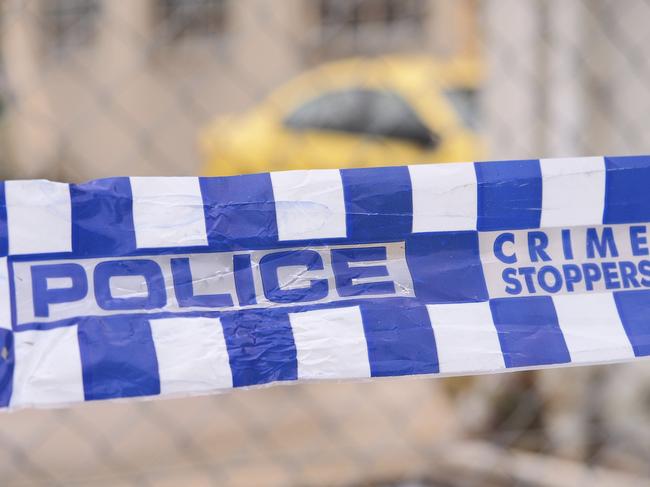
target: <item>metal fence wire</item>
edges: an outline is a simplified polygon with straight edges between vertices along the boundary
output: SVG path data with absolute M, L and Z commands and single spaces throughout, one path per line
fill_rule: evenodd
M 5 178 L 50 178 L 72 182 L 113 175 L 231 174 L 332 163 L 323 152 L 338 158 L 337 165 L 403 163 L 432 159 L 496 159 L 607 154 L 647 153 L 650 104 L 650 1 L 640 0 L 241 0 L 4 0 L 0 5 L 0 175 Z M 446 379 L 404 379 L 355 383 L 309 384 L 234 391 L 220 395 L 156 401 L 111 401 L 53 410 L 26 410 L 0 416 L 0 484 L 5 485 L 326 485 L 429 486 L 502 485 L 647 485 L 650 481 L 650 362 Z M 382 137 L 385 126 L 343 117 L 360 98 L 354 93 L 343 93 L 346 80 L 361 73 L 366 81 L 354 90 L 390 94 L 377 103 L 376 120 L 405 120 L 396 141 Z M 432 140 L 421 136 L 415 119 L 428 105 L 446 104 Z M 316 99 L 329 90 L 346 96 L 293 110 L 294 94 Z M 304 128 L 314 123 L 326 127 L 346 123 L 345 133 L 312 138 Z M 296 133 L 288 135 L 287 120 L 297 125 Z M 223 147 L 223 157 L 210 151 Z M 410 83 L 424 76 L 426 83 Z

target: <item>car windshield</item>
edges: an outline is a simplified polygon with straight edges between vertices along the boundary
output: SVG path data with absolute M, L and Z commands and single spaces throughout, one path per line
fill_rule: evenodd
M 430 148 L 437 144 L 437 138 L 418 116 L 413 108 L 399 95 L 393 91 L 362 88 L 349 89 L 333 91 L 323 94 L 304 103 L 296 109 L 284 120 L 285 126 L 298 130 L 324 130 L 393 138 L 406 141 Z

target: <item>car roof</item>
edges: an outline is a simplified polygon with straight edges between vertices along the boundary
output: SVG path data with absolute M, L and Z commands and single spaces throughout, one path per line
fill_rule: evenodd
M 273 99 L 273 103 L 279 102 L 285 105 L 288 100 L 297 100 L 310 97 L 319 92 L 355 86 L 390 89 L 413 92 L 430 89 L 437 86 L 441 89 L 452 87 L 477 88 L 482 78 L 480 64 L 472 59 L 458 58 L 438 61 L 430 56 L 414 56 L 355 57 L 323 64 L 306 71 L 287 82 L 271 94 L 269 98 Z

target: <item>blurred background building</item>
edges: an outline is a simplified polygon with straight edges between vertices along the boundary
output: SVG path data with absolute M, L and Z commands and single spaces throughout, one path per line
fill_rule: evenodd
M 5 178 L 47 177 L 70 182 L 115 175 L 228 174 L 285 167 L 460 160 L 648 153 L 647 120 L 650 109 L 650 2 L 642 0 L 288 0 L 6 0 L 0 4 L 0 175 Z M 141 402 L 111 402 L 50 411 L 25 411 L 0 416 L 0 478 L 3 485 L 468 485 L 638 485 L 650 483 L 650 362 L 632 364 L 542 371 L 472 378 L 406 380 L 265 388 L 210 397 Z
M 390 52 L 420 52 L 439 57 L 474 55 L 477 51 L 477 4 L 472 0 L 429 2 L 419 0 L 355 2 L 336 0 L 289 0 L 278 2 L 263 0 L 137 0 L 126 2 L 95 0 L 6 1 L 2 30 L 4 69 L 8 81 L 10 104 L 8 112 L 12 159 L 24 174 L 50 174 L 74 179 L 121 174 L 191 174 L 198 171 L 197 138 L 199 129 L 216 115 L 243 111 L 260 103 L 273 88 L 320 62 L 353 55 L 375 55 Z

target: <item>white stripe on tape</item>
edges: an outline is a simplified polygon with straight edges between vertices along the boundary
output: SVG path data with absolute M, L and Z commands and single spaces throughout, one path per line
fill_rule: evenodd
M 84 392 L 81 362 L 77 332 L 77 325 L 48 330 L 32 330 L 14 334 L 15 345 L 15 366 L 11 406 L 46 405 L 53 405 L 84 401 Z
M 52 182 L 43 180 L 21 180 L 19 181 L 9 181 L 5 183 L 9 244 L 9 253 L 13 255 L 22 254 L 63 252 L 68 252 L 72 250 L 71 237 L 71 202 L 68 184 Z
M 207 237 L 202 197 L 198 177 L 130 177 L 133 196 L 133 216 L 137 248 L 153 248 L 199 246 L 207 246 Z
M 541 227 L 601 224 L 603 216 L 605 188 L 605 165 L 603 156 L 578 158 L 541 159 L 540 164 L 542 176 L 543 202 L 541 221 Z
M 429 314 L 435 337 L 439 363 L 440 373 L 451 373 L 487 371 L 493 371 L 505 368 L 503 357 L 496 328 L 493 323 L 489 302 L 466 303 L 435 305 L 426 305 Z
M 170 318 L 149 320 L 158 362 L 161 393 L 200 392 L 232 387 L 232 375 L 221 323 L 218 318 L 193 317 L 189 318 Z
M 612 293 L 600 293 L 598 294 L 577 294 L 552 296 L 558 318 L 558 322 L 561 329 L 570 354 L 572 362 L 594 362 L 635 358 L 631 345 L 622 325 Z
M 343 188 L 339 170 L 314 170 L 312 171 L 292 171 L 271 173 L 271 177 L 275 202 L 279 237 L 279 241 L 346 237 L 346 215 Z
M 408 166 L 412 186 L 413 208 L 413 233 L 464 230 L 475 230 L 477 218 L 477 185 L 476 176 L 473 164 L 460 163 L 459 164 L 421 165 Z
M 344 307 L 294 313 L 289 314 L 297 352 L 298 370 L 298 377 L 302 379 L 356 378 L 370 377 L 370 371 L 368 354 L 362 319 L 359 307 Z

